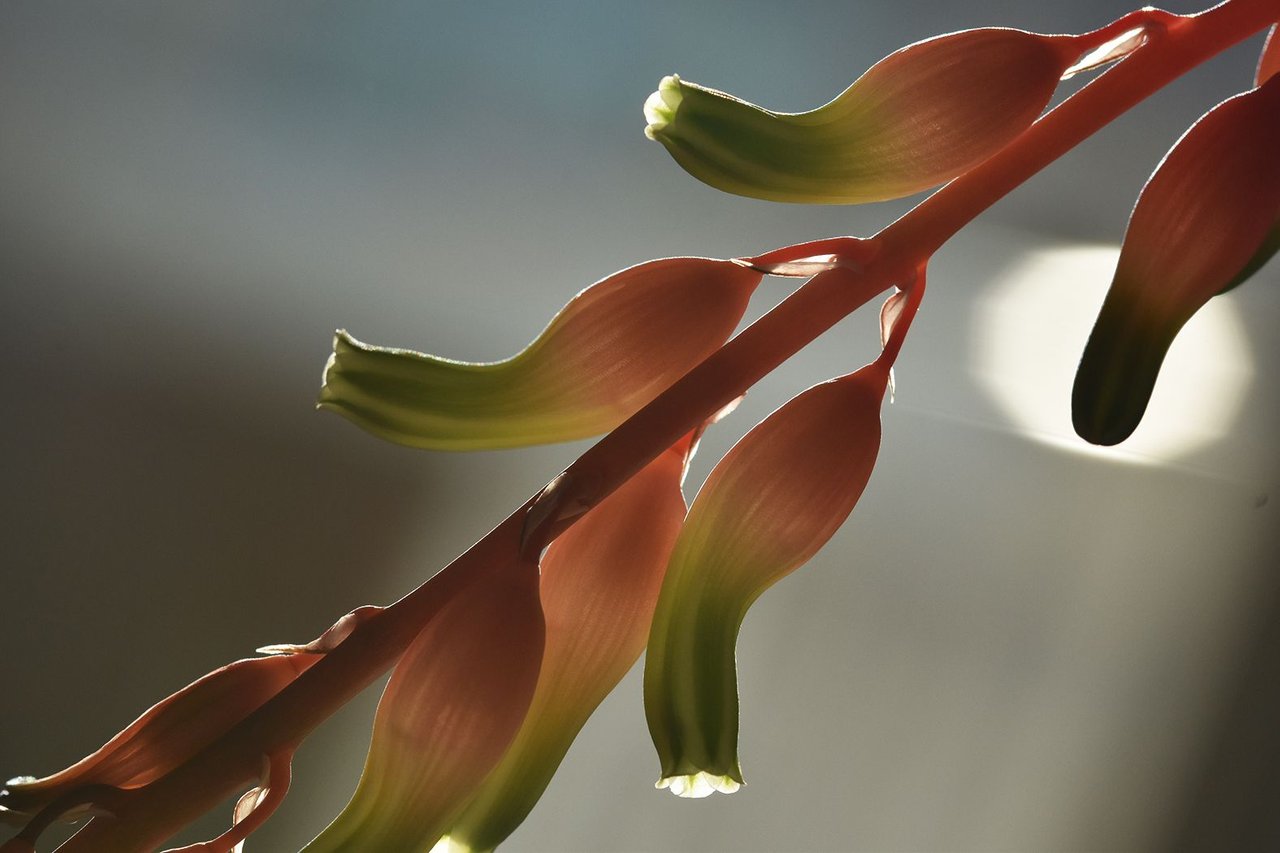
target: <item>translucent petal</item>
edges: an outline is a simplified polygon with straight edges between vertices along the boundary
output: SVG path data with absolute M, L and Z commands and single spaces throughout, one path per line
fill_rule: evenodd
M 724 343 L 739 322 L 762 273 L 731 261 L 696 258 L 674 258 L 643 263 L 615 274 L 580 292 L 527 348 L 513 358 L 491 363 L 466 363 L 400 349 L 373 347 L 339 331 L 325 375 L 319 405 L 336 411 L 376 435 L 405 445 L 438 450 L 472 450 L 505 448 L 576 439 L 608 431 L 643 406 Z
M 769 586 L 807 561 L 831 537 L 852 510 L 868 481 L 880 443 L 880 408 L 887 380 L 887 366 L 874 363 L 847 377 L 818 385 L 793 399 L 748 433 L 717 465 L 695 501 L 678 538 L 662 588 L 649 639 L 645 672 L 645 705 L 649 728 L 660 758 L 662 779 L 685 796 L 698 796 L 713 779 L 729 780 L 713 789 L 725 790 L 742 780 L 737 758 L 738 706 L 734 651 L 739 627 L 750 604 Z
M 176 768 L 266 702 L 320 658 L 319 654 L 299 654 L 239 660 L 212 672 L 155 705 L 97 751 L 63 771 L 42 779 L 10 780 L 0 798 L 0 805 L 17 812 L 32 813 L 63 794 L 88 785 L 104 785 L 127 789 L 142 786 Z
M 1071 399 L 1076 432 L 1092 443 L 1110 445 L 1125 440 L 1141 420 L 1169 344 L 1189 318 L 1213 296 L 1235 285 L 1269 257 L 1280 208 L 1280 77 L 1273 77 L 1261 87 L 1223 102 L 1204 116 L 1175 144 L 1146 185 L 1132 214 L 1113 281 L 1081 360 Z
M 357 789 L 343 812 L 305 850 L 312 851 L 366 851 L 418 853 L 429 848 L 447 829 L 507 748 L 522 722 L 534 690 L 543 651 L 544 627 L 538 597 L 537 570 L 531 565 L 494 566 L 451 599 L 412 642 L 390 678 L 377 711 L 369 754 Z
M 777 113 L 669 75 L 645 104 L 646 135 L 663 143 L 674 159 L 694 177 L 725 192 L 776 201 L 808 203 L 863 203 L 905 196 L 947 181 L 991 155 L 1028 127 L 1047 105 L 1063 73 L 1077 57 L 1068 40 L 1009 29 L 967 30 L 910 45 L 876 64 L 834 100 L 808 113 Z
M 547 625 L 546 649 L 535 695 L 522 728 L 503 759 L 447 834 L 455 849 L 493 850 L 521 823 L 539 799 L 583 724 L 638 658 L 645 645 L 654 608 L 672 547 L 686 512 L 680 485 L 690 444 L 687 439 L 649 464 L 550 545 L 543 560 L 541 597 Z

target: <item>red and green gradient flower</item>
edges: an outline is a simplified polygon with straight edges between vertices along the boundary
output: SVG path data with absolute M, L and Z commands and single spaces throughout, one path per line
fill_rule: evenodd
M 680 486 L 696 440 L 692 433 L 650 463 L 551 544 L 541 562 L 541 599 L 546 621 L 546 646 L 537 687 L 522 727 L 502 759 L 449 830 L 439 848 L 454 851 L 489 851 L 505 840 L 535 806 L 586 720 L 638 659 L 645 645 L 667 562 L 687 509 Z
M 1271 75 L 1256 88 L 1225 101 L 1203 116 L 1172 148 L 1145 186 L 1129 221 L 1115 275 L 1080 362 L 1072 395 L 1073 422 L 1079 435 L 1092 443 L 1111 446 L 1129 437 L 1142 418 L 1167 351 L 1178 331 L 1212 297 L 1239 284 L 1276 252 L 1280 206 L 1280 76 Z
M 832 101 L 807 113 L 779 113 L 669 75 L 645 104 L 646 135 L 662 143 L 679 165 L 696 178 L 722 191 L 774 201 L 831 204 L 853 204 L 898 198 L 944 183 L 994 153 L 1028 127 L 1048 104 L 1059 81 L 1081 53 L 1073 37 L 1040 35 L 1013 29 L 989 28 L 959 32 L 912 44 L 881 60 Z
M 427 849 L 448 828 L 486 775 L 494 768 L 522 723 L 537 681 L 544 644 L 544 624 L 539 599 L 537 566 L 527 561 L 514 559 L 510 564 L 493 566 L 455 592 L 408 647 L 388 682 L 377 710 L 369 753 L 358 786 L 346 808 L 305 849 L 309 851 L 376 851 L 413 853 Z
M 610 431 L 722 345 L 738 325 L 763 274 L 734 261 L 698 258 L 670 258 L 639 264 L 612 275 L 578 293 L 525 350 L 505 361 L 470 363 L 404 350 L 366 345 L 339 331 L 318 402 L 378 436 L 404 445 L 435 450 L 476 450 L 506 448 L 577 439 Z

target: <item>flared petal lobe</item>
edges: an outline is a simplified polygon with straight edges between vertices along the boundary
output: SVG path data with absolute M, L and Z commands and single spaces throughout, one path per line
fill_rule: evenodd
M 657 458 L 552 543 L 542 561 L 541 599 L 546 620 L 546 648 L 538 685 L 525 722 L 505 756 L 449 831 L 450 850 L 490 851 L 507 838 L 535 806 L 585 721 L 635 662 L 644 648 L 663 575 L 686 509 L 680 486 L 691 436 Z
M 1077 57 L 1069 39 L 1009 29 L 992 28 L 963 31 L 910 45 L 880 61 L 831 102 L 808 113 L 774 113 L 726 94 L 669 76 L 645 104 L 646 135 L 661 142 L 681 167 L 700 180 L 725 192 L 773 201 L 832 204 L 864 203 L 906 196 L 950 180 L 997 151 L 1030 125 L 1046 107 L 1063 73 Z
M 60 797 L 87 786 L 98 785 L 124 789 L 138 788 L 172 771 L 215 740 L 279 692 L 322 656 L 306 653 L 239 660 L 206 675 L 152 707 L 93 754 L 59 773 L 40 779 L 10 779 L 0 797 L 0 808 L 30 815 Z
M 1272 77 L 1260 87 L 1225 101 L 1203 116 L 1172 148 L 1145 186 L 1131 217 L 1114 278 L 1079 365 L 1072 396 L 1073 421 L 1078 435 L 1095 444 L 1113 445 L 1127 438 L 1141 421 L 1168 347 L 1187 320 L 1213 296 L 1238 284 L 1275 252 L 1280 204 L 1280 77 Z
M 660 785 L 684 796 L 705 796 L 714 790 L 733 791 L 743 782 L 737 758 L 738 708 L 735 660 L 736 637 L 748 607 L 765 589 L 812 557 L 843 523 L 866 487 L 880 444 L 880 411 L 888 376 L 888 365 L 876 362 L 848 376 L 815 386 L 787 403 L 746 435 L 716 466 L 694 502 L 677 541 L 664 582 L 649 638 L 645 671 L 645 707 L 650 731 L 661 761 Z
M 354 795 L 342 813 L 305 849 L 309 851 L 378 851 L 382 853 L 421 853 L 443 834 L 505 751 L 523 720 L 537 680 L 544 639 L 536 566 L 520 564 L 489 569 L 486 577 L 476 579 L 453 597 L 414 640 L 393 672 L 379 704 L 366 765 Z
M 336 411 L 376 435 L 401 444 L 436 450 L 476 450 L 506 448 L 571 440 L 606 432 L 639 409 L 724 343 L 740 321 L 762 274 L 730 261 L 699 258 L 673 258 L 644 263 L 616 273 L 577 294 L 529 346 L 513 358 L 491 363 L 467 363 L 405 350 L 369 346 L 339 331 L 326 372 L 318 405 Z

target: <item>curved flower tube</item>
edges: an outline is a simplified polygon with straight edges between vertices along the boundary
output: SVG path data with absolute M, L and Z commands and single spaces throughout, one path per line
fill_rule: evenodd
M 653 620 L 645 666 L 645 708 L 650 731 L 662 764 L 659 785 L 688 798 L 736 790 L 743 782 L 737 756 L 738 704 L 734 657 L 737 634 L 749 605 L 769 586 L 807 561 L 835 532 L 855 506 L 871 474 L 880 444 L 880 409 L 888 380 L 889 360 L 882 359 L 851 374 L 816 386 L 795 397 L 748 433 L 715 467 L 693 504 L 675 546 Z
M 339 330 L 325 374 L 318 406 L 336 411 L 375 435 L 398 443 L 426 449 L 462 451 L 507 448 L 577 439 L 608 431 L 642 407 L 724 343 L 739 323 L 763 273 L 733 261 L 698 258 L 671 258 L 639 264 L 609 276 L 576 295 L 533 342 L 515 357 L 492 363 L 467 363 L 410 351 L 366 345 Z
M 522 723 L 537 681 L 544 640 L 544 625 L 539 600 L 537 567 L 518 559 L 509 565 L 493 566 L 444 605 L 409 646 L 387 684 L 375 718 L 372 740 L 364 770 L 351 801 L 326 829 L 304 849 L 311 851 L 366 851 L 420 853 L 444 833 L 507 748 Z
M 175 769 L 280 691 L 322 656 L 314 652 L 238 660 L 209 673 L 152 707 L 94 753 L 62 771 L 40 779 L 25 777 L 9 780 L 0 794 L 0 809 L 28 817 L 53 802 L 82 788 L 102 787 L 126 790 L 141 787 Z M 63 819 L 75 819 L 92 805 L 86 802 L 83 807 L 64 813 Z
M 1028 127 L 1046 107 L 1061 77 L 1079 56 L 1071 37 L 1040 35 L 1013 29 L 987 28 L 959 32 L 912 44 L 881 60 L 828 104 L 806 113 L 777 113 L 669 75 L 645 104 L 646 136 L 662 143 L 679 165 L 696 178 L 724 192 L 774 201 L 831 204 L 854 204 L 898 198 L 944 183 L 991 155 Z
M 89 814 L 110 813 L 119 800 L 178 768 L 268 701 L 340 643 L 362 622 L 375 616 L 381 608 L 363 606 L 344 616 L 311 643 L 268 646 L 258 651 L 271 656 L 239 660 L 211 672 L 156 704 L 95 752 L 64 770 L 43 778 L 21 777 L 9 780 L 0 792 L 0 820 L 26 823 L 22 831 L 2 847 L 4 853 L 34 848 L 35 840 L 46 827 L 56 820 L 74 820 Z M 287 792 L 292 749 L 264 757 L 263 784 L 242 797 L 235 811 L 233 828 L 214 841 L 182 849 L 218 851 L 238 849 L 244 838 L 268 818 Z
M 686 510 L 680 485 L 695 442 L 691 434 L 655 459 L 550 545 L 542 561 L 541 599 L 547 627 L 546 647 L 538 685 L 523 726 L 503 758 L 450 829 L 442 849 L 492 851 L 516 829 L 536 804 L 584 723 L 626 673 L 644 649 L 663 574 Z
M 1084 351 L 1073 388 L 1072 411 L 1076 432 L 1094 444 L 1113 445 L 1129 437 L 1142 418 L 1168 347 L 1187 320 L 1213 296 L 1240 283 L 1276 250 L 1276 229 L 1280 219 L 1280 83 L 1280 76 L 1272 76 L 1257 88 L 1218 104 L 1191 127 L 1168 153 L 1142 191 L 1131 217 L 1112 284 Z

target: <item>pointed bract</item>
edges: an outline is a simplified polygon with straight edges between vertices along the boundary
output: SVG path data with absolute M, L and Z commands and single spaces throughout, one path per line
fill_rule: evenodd
M 1131 217 L 1114 278 L 1079 365 L 1072 396 L 1073 421 L 1078 435 L 1095 444 L 1113 445 L 1127 438 L 1141 421 L 1168 347 L 1187 320 L 1213 296 L 1236 285 L 1275 251 L 1275 230 L 1280 215 L 1280 79 L 1274 76 L 1259 88 L 1225 101 L 1203 116 L 1171 149 L 1144 188 Z
M 1280 71 L 1280 24 L 1272 26 L 1261 54 L 1255 76 L 1255 85 L 1260 85 Z
M 546 621 L 546 648 L 538 685 L 523 726 L 508 751 L 448 833 L 451 850 L 492 850 L 508 837 L 534 807 L 587 718 L 636 661 L 644 648 L 663 575 L 686 509 L 680 488 L 692 434 L 651 462 L 550 545 L 542 562 L 541 598 Z
M 845 520 L 859 498 L 872 471 L 880 443 L 880 409 L 887 381 L 888 364 L 874 363 L 853 374 L 811 388 L 787 403 L 745 436 L 714 469 L 693 504 L 675 546 L 654 617 L 646 655 L 645 706 L 650 731 L 661 761 L 660 785 L 684 796 L 705 796 L 714 790 L 733 791 L 743 782 L 737 759 L 738 711 L 735 657 L 736 636 L 749 605 L 769 586 L 810 559 Z
M 325 375 L 318 405 L 335 411 L 382 438 L 410 446 L 438 450 L 474 450 L 506 448 L 577 439 L 609 431 L 722 345 L 738 324 L 763 273 L 731 261 L 700 258 L 672 258 L 644 263 L 613 274 L 576 295 L 527 348 L 513 358 L 491 363 L 467 363 L 405 350 L 369 346 L 339 331 Z
M 831 204 L 863 203 L 901 197 L 941 184 L 990 156 L 1028 127 L 1045 109 L 1064 71 L 1077 59 L 1070 40 L 1009 29 L 993 28 L 963 31 L 910 45 L 881 60 L 832 101 L 808 113 L 777 113 L 673 76 L 666 77 L 645 105 L 646 135 L 661 142 L 684 169 L 705 183 L 726 192 L 774 201 Z
M 305 849 L 309 851 L 378 851 L 382 853 L 421 853 L 442 835 L 505 751 L 522 722 L 534 690 L 543 651 L 544 627 L 539 601 L 536 566 L 515 562 L 508 566 L 491 567 L 485 577 L 475 579 L 447 603 L 414 640 L 391 675 L 377 711 L 369 754 L 357 789 L 343 812 Z

